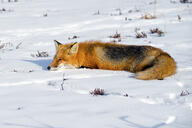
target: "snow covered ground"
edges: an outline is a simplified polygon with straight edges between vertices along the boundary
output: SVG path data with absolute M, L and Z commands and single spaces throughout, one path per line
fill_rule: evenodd
M 153 0 L 50 0 L 21 0 L 9 3 L 5 0 L 1 0 L 0 5 L 0 108 L 0 128 L 86 128 L 188 128 L 192 128 L 192 41 L 191 31 L 192 27 L 192 4 L 182 4 L 177 0 L 157 0 L 156 9 L 157 18 L 148 20 L 141 19 L 141 15 L 148 13 L 153 14 L 154 6 Z M 55 49 L 53 41 L 55 39 L 64 43 L 79 41 L 91 40 L 114 41 L 109 36 L 113 35 L 117 32 L 121 34 L 121 41 L 118 43 L 142 45 L 150 45 L 161 48 L 169 53 L 176 60 L 178 68 L 177 74 L 162 81 L 157 80 L 145 81 L 135 79 L 133 74 L 128 72 L 120 71 L 92 70 L 88 69 L 73 69 L 61 71 L 47 71 L 46 68 L 51 61 L 55 53 Z M 88 93 L 96 88 L 100 88 L 104 89 L 106 95 L 102 96 L 93 96 Z M 135 39 L 135 28 L 139 29 L 147 34 L 147 38 Z M 150 29 L 159 28 L 164 32 L 164 36 L 159 37 L 158 35 L 150 34 Z M 50 57 L 33 57 L 38 51 L 46 51 Z M 67 80 L 64 81 L 64 90 L 61 90 L 63 75 Z M 70 39 L 74 36 L 78 36 L 80 38 Z M 128 93 L 128 97 L 124 96 Z

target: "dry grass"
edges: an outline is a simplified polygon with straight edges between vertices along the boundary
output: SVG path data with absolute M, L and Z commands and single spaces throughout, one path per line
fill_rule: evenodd
M 0 49 L 3 49 L 5 46 L 5 44 L 0 44 Z
M 24 71 L 19 71 L 15 69 L 14 68 L 13 72 L 26 72 Z M 27 72 L 32 73 L 30 72 L 34 72 L 34 70 L 28 70 Z
M 117 32 L 113 35 L 108 37 L 111 38 L 120 38 L 121 36 L 121 34 Z
M 138 33 L 140 32 L 136 32 L 136 38 L 147 38 L 147 34 L 144 32 Z
M 8 0 L 8 2 L 18 2 L 18 0 Z M 3 1 L 4 1 L 5 0 L 3 0 Z
M 44 16 L 42 17 L 47 17 L 49 15 L 46 13 L 42 15 Z
M 75 35 L 72 37 L 68 37 L 68 40 L 75 39 L 79 38 L 80 37 Z
M 113 38 L 115 40 L 111 41 L 115 43 L 117 42 L 121 42 L 121 34 L 117 32 L 113 35 L 109 36 L 109 38 Z
M 7 42 L 9 43 L 1 43 L 1 40 L 0 43 L 0 49 L 4 49 L 2 48 L 12 50 L 14 49 L 14 47 L 13 43 Z M 19 49 L 22 43 L 23 42 L 19 43 L 20 44 L 16 45 L 15 49 Z
M 117 39 L 118 40 L 115 39 L 109 42 L 115 43 L 120 42 L 121 42 L 121 38 Z
M 0 9 L 0 12 L 5 12 L 6 10 L 7 9 L 4 8 Z
M 190 93 L 186 90 L 185 90 L 181 92 L 180 96 L 186 96 L 192 94 Z
M 14 45 L 10 42 L 6 43 L 1 43 L 0 41 L 0 49 L 5 49 L 11 51 L 14 49 Z
M 14 72 L 18 72 L 15 68 L 13 71 Z
M 180 3 L 192 3 L 192 1 L 190 0 L 180 0 Z
M 34 72 L 34 70 L 30 70 L 28 71 L 29 73 Z
M 164 34 L 164 32 L 158 28 L 153 28 L 155 29 L 150 29 L 150 33 L 153 34 L 157 33 L 159 37 L 160 36 L 163 36 Z
M 104 90 L 105 89 L 96 88 L 92 91 L 90 91 L 90 94 L 94 96 L 103 95 L 105 95 Z
M 92 15 L 100 15 L 100 11 L 98 10 L 97 12 Z
M 49 55 L 47 52 L 43 51 L 37 51 L 37 53 L 35 54 L 31 54 L 32 57 L 48 57 Z
M 9 12 L 13 12 L 13 10 L 9 9 L 1 8 L 0 11 L 0 13 Z
M 123 14 L 120 8 L 115 9 L 116 12 L 115 13 L 111 13 L 110 16 L 119 16 L 123 15 Z
M 125 21 L 131 21 L 133 19 L 125 17 Z
M 141 19 L 155 19 L 157 17 L 149 13 L 148 13 L 143 15 L 142 14 Z

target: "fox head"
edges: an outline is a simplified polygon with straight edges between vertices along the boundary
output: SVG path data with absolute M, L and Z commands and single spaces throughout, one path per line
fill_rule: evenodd
M 70 68 L 75 68 L 76 66 L 76 61 L 75 63 L 76 59 L 75 58 L 77 54 L 79 45 L 78 43 L 62 44 L 55 40 L 54 41 L 56 49 L 56 53 L 54 57 L 52 62 L 51 63 L 47 68 L 49 70 L 57 70 L 63 68 L 65 69 Z

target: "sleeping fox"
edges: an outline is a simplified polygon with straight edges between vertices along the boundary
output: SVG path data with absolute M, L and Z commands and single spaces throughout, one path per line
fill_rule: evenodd
M 143 80 L 149 80 L 156 79 L 161 80 L 176 73 L 176 64 L 173 58 L 167 53 L 158 48 L 150 46 L 145 46 L 127 45 L 110 43 L 106 43 L 99 41 L 91 41 L 76 43 L 62 44 L 55 40 L 56 54 L 51 64 L 46 68 L 49 70 L 56 70 L 60 68 L 79 68 L 84 67 L 92 69 L 118 70 L 130 71 L 131 72 L 136 73 L 135 78 Z

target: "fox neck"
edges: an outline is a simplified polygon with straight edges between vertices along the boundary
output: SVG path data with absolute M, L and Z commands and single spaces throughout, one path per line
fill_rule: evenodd
M 93 53 L 95 51 L 92 49 L 90 50 L 89 46 L 82 44 L 80 44 L 79 47 L 79 49 L 75 59 L 76 60 L 76 64 L 77 64 L 79 68 L 82 67 L 92 68 L 96 69 L 97 67 L 96 63 L 95 62 L 95 57 Z

